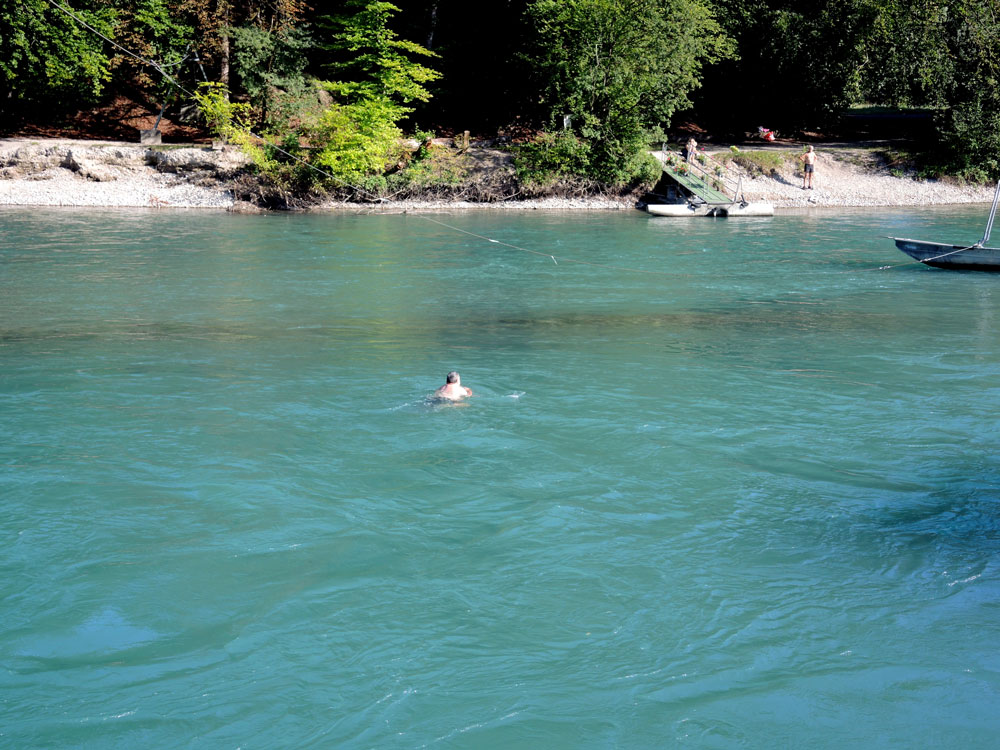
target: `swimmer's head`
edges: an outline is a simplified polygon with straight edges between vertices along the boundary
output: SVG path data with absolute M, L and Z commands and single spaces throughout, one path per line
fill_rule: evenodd
M 460 379 L 459 373 L 456 372 L 456 371 L 452 371 L 447 374 L 446 378 L 446 382 L 449 384 L 459 383 Z

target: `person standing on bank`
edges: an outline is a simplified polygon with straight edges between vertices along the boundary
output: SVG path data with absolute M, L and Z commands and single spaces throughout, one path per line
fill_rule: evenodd
M 461 385 L 460 375 L 455 371 L 447 373 L 446 380 L 446 384 L 442 386 L 435 391 L 435 397 L 454 401 L 458 401 L 468 396 L 472 396 L 472 390 Z
M 687 142 L 685 148 L 686 152 L 685 157 L 687 163 L 691 164 L 695 156 L 697 148 L 697 144 L 696 140 L 692 137 L 690 137 Z
M 810 145 L 805 153 L 800 156 L 800 160 L 804 162 L 803 183 L 802 189 L 814 189 L 812 184 L 815 167 L 816 156 L 813 145 Z

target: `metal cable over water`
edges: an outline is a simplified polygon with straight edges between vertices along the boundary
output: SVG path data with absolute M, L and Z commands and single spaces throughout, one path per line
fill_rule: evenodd
M 414 214 L 413 217 L 445 227 L 453 231 L 468 235 L 485 241 L 543 257 L 549 257 L 557 266 L 560 261 L 566 264 L 584 265 L 613 270 L 649 274 L 663 275 L 676 277 L 681 274 L 664 271 L 640 269 L 585 261 L 562 257 L 558 258 L 551 254 L 534 250 L 471 232 L 424 215 Z

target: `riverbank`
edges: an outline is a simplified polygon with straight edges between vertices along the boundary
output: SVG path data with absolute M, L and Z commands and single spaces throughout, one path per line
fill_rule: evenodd
M 52 140 L 0 139 L 0 205 L 195 208 L 253 211 L 259 208 L 234 198 L 234 180 L 247 168 L 242 153 L 232 149 L 214 150 L 202 147 L 152 147 L 116 142 Z M 990 202 L 993 186 L 964 185 L 952 180 L 921 180 L 903 172 L 890 170 L 872 149 L 838 146 L 818 149 L 814 190 L 802 190 L 796 157 L 801 149 L 791 146 L 782 150 L 784 165 L 765 175 L 744 174 L 743 191 L 748 200 L 774 203 L 775 208 L 917 206 Z M 379 211 L 384 212 L 446 210 L 486 208 L 504 210 L 633 210 L 637 204 L 635 197 L 598 196 L 594 197 L 551 197 L 488 203 L 454 200 L 411 200 L 368 203 L 327 202 L 315 210 Z
M 802 152 L 801 147 L 776 149 L 784 158 L 783 166 L 770 175 L 744 176 L 743 189 L 747 200 L 771 202 L 778 208 L 912 206 L 942 205 L 991 202 L 995 186 L 965 184 L 953 179 L 919 179 L 915 173 L 886 164 L 881 152 L 872 149 L 830 144 L 825 149 L 821 144 L 817 149 L 813 190 L 803 190 L 801 166 L 798 157 Z
M 54 140 L 1 139 L 0 144 L 0 205 L 43 206 L 156 207 L 233 209 L 235 202 L 226 182 L 245 168 L 245 161 L 239 152 L 212 151 L 202 148 L 158 149 L 118 142 Z

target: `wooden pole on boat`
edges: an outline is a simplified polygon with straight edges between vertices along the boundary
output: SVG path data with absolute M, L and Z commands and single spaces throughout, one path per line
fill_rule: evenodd
M 982 239 L 978 244 L 982 246 L 986 244 L 989 240 L 995 216 L 1000 198 L 1000 182 L 998 182 L 987 224 L 985 233 Z

